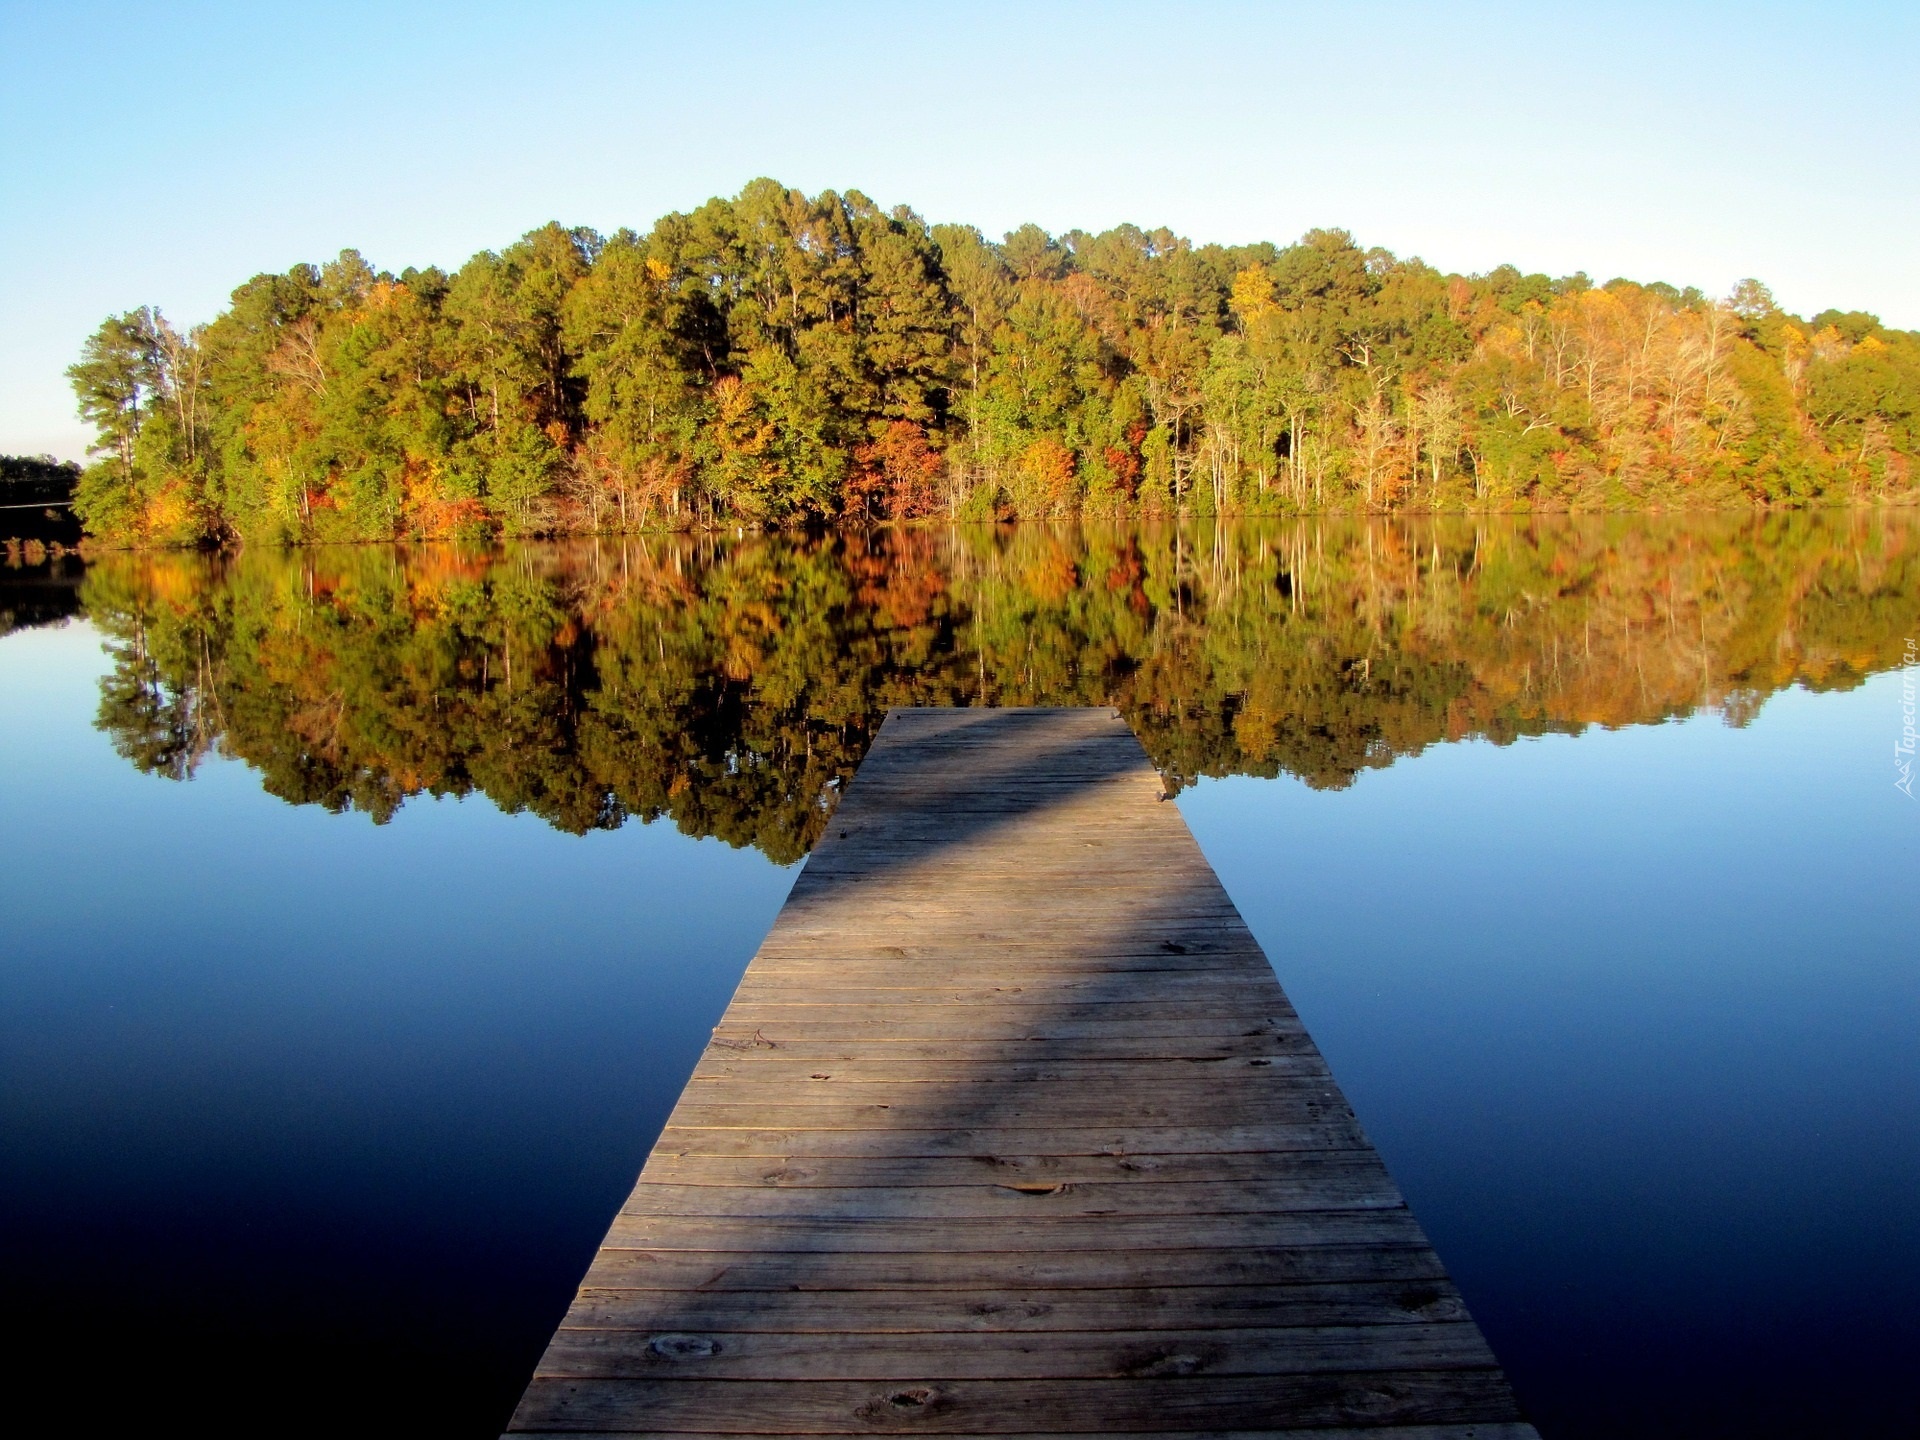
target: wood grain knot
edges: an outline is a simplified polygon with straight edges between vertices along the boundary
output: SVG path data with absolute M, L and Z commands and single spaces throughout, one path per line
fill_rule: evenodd
M 886 1423 L 909 1419 L 921 1419 L 935 1415 L 948 1407 L 950 1400 L 942 1391 L 930 1386 L 917 1386 L 891 1390 L 863 1404 L 856 1412 L 856 1418 Z
M 687 1334 L 663 1334 L 651 1338 L 647 1347 L 650 1354 L 658 1359 L 674 1363 L 711 1358 L 720 1353 L 722 1345 L 711 1337 Z

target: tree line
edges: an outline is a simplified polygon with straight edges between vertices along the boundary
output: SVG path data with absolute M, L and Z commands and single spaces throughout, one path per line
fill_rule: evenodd
M 62 462 L 45 455 L 35 457 L 0 455 L 0 505 L 55 505 L 70 502 L 81 474 L 81 467 L 71 462 Z
M 17 565 L 26 553 L 43 558 L 49 542 L 62 547 L 77 544 L 81 538 L 79 526 L 69 511 L 82 467 L 46 456 L 0 455 L 0 547 L 4 548 L 6 565 Z
M 1195 245 L 1161 228 L 1052 235 L 1030 224 L 997 241 L 847 192 L 812 196 L 760 179 L 736 195 L 609 237 L 552 223 L 457 270 L 376 271 L 358 252 L 246 281 L 212 323 L 181 330 L 151 307 L 107 318 L 68 373 L 98 442 L 75 499 L 90 534 L 122 545 L 456 538 L 888 519 L 1729 506 L 1912 498 L 1920 449 L 1920 334 L 1891 330 L 1865 312 L 1786 315 L 1756 280 L 1721 301 L 1675 286 L 1526 274 L 1511 266 L 1463 277 L 1318 229 L 1291 245 Z
M 1689 517 L 1355 517 L 1210 526 L 891 527 L 791 535 L 668 534 L 478 551 L 449 547 L 350 547 L 108 555 L 86 569 L 81 602 L 112 653 L 98 718 L 121 754 L 145 772 L 185 779 L 211 753 L 244 760 L 276 796 L 387 819 L 411 796 L 476 793 L 574 832 L 657 818 L 792 862 L 816 840 L 890 705 L 1118 705 L 1174 786 L 1207 774 L 1291 775 L 1330 788 L 1440 742 L 1648 723 L 1710 707 L 1738 725 L 1783 686 L 1846 687 L 1899 664 L 1920 620 L 1920 514 L 1888 508 Z

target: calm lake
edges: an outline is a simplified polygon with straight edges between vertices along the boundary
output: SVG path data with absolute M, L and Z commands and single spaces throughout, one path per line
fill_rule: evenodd
M 110 557 L 84 570 L 0 572 L 0 954 L 0 1236 L 25 1412 L 74 1432 L 180 1416 L 202 1434 L 306 1433 L 487 1437 L 500 1428 L 758 942 L 890 705 L 1115 704 L 1135 727 L 1546 1437 L 1916 1435 L 1920 1327 L 1920 804 L 1895 786 L 1920 663 L 1920 513 L 1883 510 L 1751 517 L 1344 521 L 1192 528 L 924 529 L 823 537 L 648 538 L 479 552 L 370 548 Z

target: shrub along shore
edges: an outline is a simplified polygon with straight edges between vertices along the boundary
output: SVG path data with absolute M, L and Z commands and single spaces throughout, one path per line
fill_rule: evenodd
M 929 225 L 904 206 L 886 211 L 856 191 L 809 196 L 760 179 L 737 195 L 609 237 L 552 223 L 457 270 L 376 271 L 358 252 L 246 281 L 214 321 L 182 331 L 151 307 L 106 319 L 68 374 L 99 439 L 74 501 L 91 537 L 121 545 L 421 539 L 836 521 L 1332 511 L 1687 508 L 1913 499 L 1920 446 L 1920 337 L 1858 312 L 1789 316 L 1755 280 L 1721 301 L 1665 284 L 1521 274 L 1450 275 L 1324 229 L 1291 244 L 1195 245 L 1162 229 L 1050 235 L 1030 224 L 993 243 L 971 226 Z

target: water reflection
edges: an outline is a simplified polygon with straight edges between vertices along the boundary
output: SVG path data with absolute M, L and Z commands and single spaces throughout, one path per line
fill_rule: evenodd
M 0 565 L 0 639 L 16 631 L 57 624 L 80 613 L 79 590 L 84 567 L 77 556 L 69 554 L 47 559 L 43 557 L 26 563 L 13 563 L 17 557 L 8 554 L 6 563 Z
M 684 538 L 479 554 L 363 548 L 140 557 L 0 572 L 0 629 L 89 616 L 0 642 L 0 829 L 20 839 L 0 880 L 10 939 L 0 985 L 0 1266 L 35 1323 L 20 1366 L 112 1423 L 194 1405 L 208 1434 L 364 1429 L 367 1414 L 416 1435 L 496 1435 L 792 877 L 763 858 L 801 855 L 890 703 L 1117 702 L 1172 776 L 1290 773 L 1308 784 L 1194 784 L 1181 806 L 1549 1437 L 1915 1433 L 1900 1357 L 1915 1352 L 1916 1101 L 1915 892 L 1899 882 L 1917 814 L 1891 783 L 1900 680 L 1889 671 L 1920 627 L 1920 513 L 1882 512 L 1107 530 L 913 530 L 856 537 Z M 1453 744 L 1345 790 L 1356 774 L 1445 740 L 1634 725 L 1705 708 L 1728 718 L 1513 747 Z M 84 1346 L 104 1302 L 138 1340 L 102 1392 Z M 483 793 L 559 827 L 471 804 L 395 810 L 424 793 Z M 211 1411 L 204 1357 L 226 1363 Z
M 667 537 L 483 552 L 357 548 L 114 556 L 87 570 L 81 603 L 111 644 L 98 721 L 140 770 L 184 780 L 209 752 L 242 758 L 280 798 L 388 819 L 409 795 L 480 793 L 574 833 L 655 818 L 790 862 L 807 852 L 889 705 L 1117 704 L 1168 777 L 1288 773 L 1329 788 L 1439 741 L 1633 725 L 1712 708 L 1738 726 L 1781 687 L 1844 688 L 1900 663 L 1905 637 L 1920 629 L 1920 525 L 1911 511 L 1689 517 L 1360 520 L 1215 528 L 908 529 L 833 536 Z

